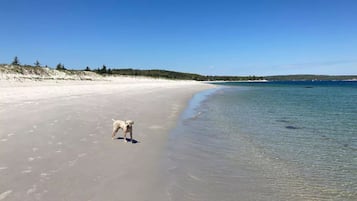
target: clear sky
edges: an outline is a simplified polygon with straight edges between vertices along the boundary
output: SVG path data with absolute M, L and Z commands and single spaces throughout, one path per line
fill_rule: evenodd
M 241 0 L 232 1 L 218 0 L 214 1 L 184 0 L 128 0 L 124 1 L 116 0 L 0 0 L 0 63 L 10 63 L 16 55 L 22 64 L 32 64 L 38 59 L 41 64 L 54 67 L 60 62 L 70 69 L 98 68 L 104 64 L 109 68 L 163 69 L 212 75 L 270 75 L 293 74 L 357 74 L 357 0 Z

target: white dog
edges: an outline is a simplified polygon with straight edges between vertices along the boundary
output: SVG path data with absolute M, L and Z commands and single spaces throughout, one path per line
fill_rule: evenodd
M 130 133 L 130 141 L 133 142 L 132 133 L 134 121 L 130 120 L 124 120 L 126 121 L 120 120 L 116 120 L 112 119 L 113 121 L 113 127 L 112 138 L 113 140 L 115 136 L 119 129 L 123 129 L 124 135 L 124 139 L 127 143 L 126 134 L 129 133 Z

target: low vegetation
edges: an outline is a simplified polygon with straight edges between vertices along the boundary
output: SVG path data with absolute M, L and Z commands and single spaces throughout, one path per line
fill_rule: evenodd
M 117 75 L 138 76 L 142 76 L 158 78 L 170 79 L 185 80 L 208 81 L 219 81 L 217 80 L 226 81 L 233 81 L 252 80 L 263 79 L 263 77 L 247 76 L 208 76 L 196 74 L 179 72 L 164 70 L 155 69 L 151 70 L 142 70 L 127 68 L 129 69 L 110 69 L 106 71 L 108 72 L 104 72 L 103 69 L 95 72 L 97 72 L 101 74 L 112 75 Z

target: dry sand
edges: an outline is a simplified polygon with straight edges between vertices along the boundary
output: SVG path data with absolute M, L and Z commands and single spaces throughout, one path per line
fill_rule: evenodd
M 207 84 L 189 81 L 173 81 L 136 78 L 117 78 L 110 81 L 57 81 L 23 82 L 1 81 L 0 87 L 0 200 L 126 200 L 168 200 L 165 185 L 165 179 L 159 166 L 164 155 L 163 151 L 170 131 L 175 125 L 180 113 L 194 93 L 213 87 Z M 131 119 L 135 121 L 134 128 L 134 143 L 125 143 L 123 139 L 111 139 L 112 119 Z M 117 137 L 123 137 L 121 131 Z

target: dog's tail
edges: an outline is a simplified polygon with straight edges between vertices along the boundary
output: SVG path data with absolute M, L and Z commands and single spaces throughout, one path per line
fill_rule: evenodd
M 117 120 L 112 119 L 113 122 Z

